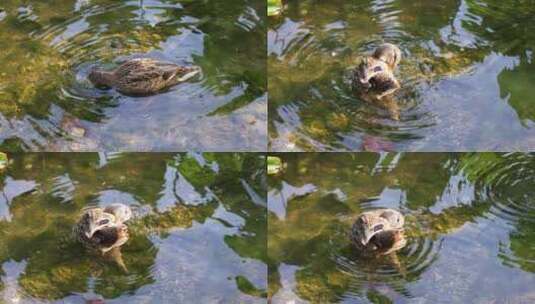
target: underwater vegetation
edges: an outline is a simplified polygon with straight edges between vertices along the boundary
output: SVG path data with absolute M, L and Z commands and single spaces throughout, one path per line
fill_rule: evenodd
M 216 1 L 125 1 L 120 3 L 108 0 L 86 1 L 62 0 L 22 2 L 9 0 L 0 3 L 0 62 L 4 67 L 0 75 L 0 137 L 2 151 L 44 150 L 49 151 L 95 151 L 99 150 L 158 151 L 196 150 L 213 151 L 222 147 L 226 150 L 261 150 L 266 144 L 266 87 L 265 64 L 266 51 L 265 26 L 265 3 L 261 1 L 240 0 L 222 5 Z M 183 65 L 199 65 L 203 71 L 201 79 L 182 84 L 151 98 L 134 98 L 125 96 L 114 90 L 98 90 L 89 81 L 86 76 L 93 67 L 113 68 L 123 61 L 140 57 L 146 57 Z
M 287 1 L 281 15 L 269 19 L 268 39 L 269 133 L 271 151 L 507 151 L 511 150 L 529 151 L 533 149 L 533 88 L 531 79 L 533 74 L 533 23 L 529 21 L 534 13 L 534 6 L 528 1 L 513 1 L 505 4 L 494 1 L 394 1 L 380 2 L 364 1 Z M 392 119 L 389 107 L 370 104 L 355 94 L 351 87 L 350 72 L 363 58 L 385 41 L 399 46 L 403 58 L 395 75 L 402 87 L 394 95 L 400 119 Z
M 121 302 L 140 301 L 147 299 L 164 302 L 178 299 L 185 301 L 216 299 L 220 301 L 261 303 L 265 297 L 267 268 L 266 270 L 265 157 L 257 154 L 156 154 L 102 154 L 10 154 L 10 165 L 1 173 L 0 224 L 0 298 L 4 301 L 32 301 L 116 299 Z M 129 205 L 134 212 L 134 217 L 128 223 L 130 239 L 121 247 L 122 257 L 129 272 L 126 273 L 114 262 L 88 252 L 71 235 L 71 230 L 83 207 L 103 206 L 118 202 Z

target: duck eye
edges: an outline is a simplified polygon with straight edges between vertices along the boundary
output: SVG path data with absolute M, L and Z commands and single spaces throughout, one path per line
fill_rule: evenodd
M 374 232 L 376 232 L 383 229 L 383 225 L 381 224 L 377 225 L 374 227 Z
M 105 220 L 101 220 L 99 223 L 99 225 L 105 225 L 109 223 L 109 220 L 107 219 L 103 219 Z
M 372 70 L 375 72 L 379 72 L 383 69 L 379 66 L 376 67 Z

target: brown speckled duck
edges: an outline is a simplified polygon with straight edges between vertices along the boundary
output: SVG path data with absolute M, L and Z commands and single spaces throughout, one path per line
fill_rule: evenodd
M 75 238 L 89 250 L 111 258 L 126 272 L 128 271 L 125 265 L 119 248 L 126 243 L 129 237 L 128 228 L 124 223 L 132 217 L 132 213 L 131 208 L 123 204 L 112 204 L 104 208 L 94 208 L 86 209 L 74 227 L 73 231 Z
M 401 60 L 401 50 L 396 46 L 390 43 L 386 43 L 379 46 L 372 55 L 365 57 L 359 66 L 355 69 L 353 77 L 353 86 L 359 93 L 372 94 L 378 99 L 382 98 L 393 93 L 401 87 L 399 83 L 394 75 L 394 71 Z
M 113 204 L 103 208 L 94 208 L 86 209 L 73 229 L 74 237 L 87 248 L 93 250 L 105 253 L 109 251 L 113 248 L 122 246 L 128 239 L 128 229 L 124 222 L 128 221 L 132 215 L 132 211 L 128 206 L 121 204 Z
M 144 96 L 156 94 L 177 84 L 186 81 L 200 73 L 200 68 L 196 66 L 183 66 L 172 63 L 146 58 L 139 58 L 126 61 L 113 70 L 109 71 L 98 69 L 93 69 L 87 77 L 96 87 L 112 87 L 124 95 L 137 96 Z
M 404 224 L 404 216 L 398 211 L 391 209 L 378 209 L 361 213 L 353 225 L 351 233 L 351 239 L 358 251 L 366 255 L 385 255 L 396 251 L 402 248 L 406 245 L 406 241 L 403 228 Z

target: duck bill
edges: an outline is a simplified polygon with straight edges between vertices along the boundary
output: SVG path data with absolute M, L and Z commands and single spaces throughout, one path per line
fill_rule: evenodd
M 87 239 L 91 239 L 92 236 L 94 232 L 92 231 L 88 232 L 85 232 L 85 237 L 86 235 Z
M 360 86 L 367 89 L 371 88 L 372 84 L 371 85 L 370 81 L 372 77 L 370 77 L 364 76 L 366 77 L 359 78 Z
M 375 232 L 365 232 L 364 236 L 361 240 L 362 245 L 367 246 L 369 242 L 379 231 Z
M 196 67 L 191 67 L 191 69 L 183 75 L 180 77 L 178 79 L 179 82 L 183 82 L 188 80 L 196 76 L 201 73 L 201 71 L 200 67 L 198 67 L 194 66 Z
M 95 227 L 90 227 L 90 228 L 89 232 L 85 232 L 86 237 L 89 239 L 91 239 L 96 231 L 99 230 Z

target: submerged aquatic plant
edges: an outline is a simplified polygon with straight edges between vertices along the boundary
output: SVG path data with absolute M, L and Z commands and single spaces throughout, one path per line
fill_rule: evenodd
M 83 154 L 76 155 L 44 154 L 16 155 L 12 157 L 13 164 L 2 176 L 2 191 L 7 194 L 7 201 L 0 200 L 0 266 L 15 261 L 25 270 L 15 277 L 10 277 L 26 296 L 46 301 L 59 300 L 73 294 L 95 293 L 109 299 L 133 294 L 142 287 L 152 284 L 166 284 L 155 270 L 158 266 L 157 255 L 166 253 L 160 244 L 179 233 L 205 225 L 210 226 L 220 222 L 225 231 L 215 233 L 236 257 L 266 263 L 265 200 L 265 159 L 262 155 L 218 154 L 142 154 L 109 155 Z M 121 247 L 122 257 L 128 270 L 127 275 L 114 262 L 88 252 L 71 237 L 71 231 L 82 209 L 88 206 L 110 201 L 120 201 L 131 206 L 135 215 L 129 222 L 129 241 Z M 265 296 L 264 287 L 255 285 L 256 281 L 248 277 L 248 272 L 239 272 L 232 284 L 245 295 L 260 299 Z M 193 278 L 188 284 L 197 284 L 202 278 Z M 211 244 L 205 244 L 199 248 L 210 248 Z M 161 271 L 174 271 L 172 267 Z M 187 269 L 187 265 L 176 265 Z M 0 296 L 3 287 L 0 282 Z

